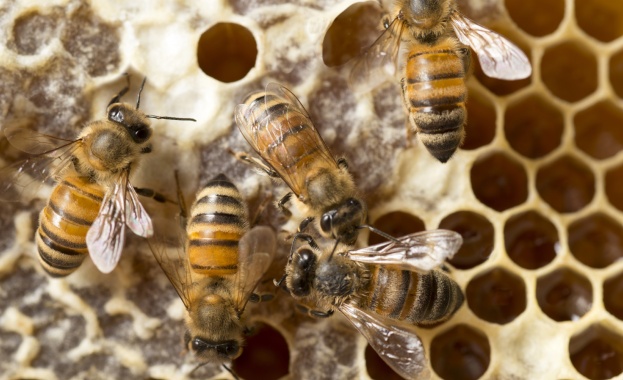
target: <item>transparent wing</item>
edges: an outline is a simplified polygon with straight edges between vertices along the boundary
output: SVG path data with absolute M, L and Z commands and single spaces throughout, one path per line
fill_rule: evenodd
M 136 192 L 133 186 L 131 186 L 128 181 L 126 184 L 126 224 L 136 235 L 144 237 L 151 237 L 153 234 L 153 227 L 151 219 L 142 205 Z
M 9 143 L 14 147 L 24 152 L 35 155 L 40 155 L 49 154 L 63 147 L 76 142 L 78 140 L 69 140 L 45 134 L 43 134 L 19 124 L 6 125 L 2 130 Z
M 427 272 L 440 266 L 447 258 L 451 258 L 458 250 L 462 244 L 463 240 L 460 234 L 452 231 L 442 229 L 415 233 L 398 238 L 398 242 L 391 241 L 347 252 L 349 258 L 355 261 L 384 265 L 394 265 L 406 270 L 422 272 Z
M 419 337 L 413 332 L 408 331 L 398 326 L 391 324 L 391 321 L 384 322 L 370 314 L 365 312 L 350 304 L 345 303 L 338 308 L 366 339 L 370 345 L 389 366 L 397 373 L 406 379 L 428 379 L 432 376 L 430 370 L 427 366 L 427 362 L 423 344 Z
M 234 282 L 235 286 L 234 301 L 239 314 L 242 314 L 251 294 L 272 263 L 276 249 L 276 236 L 274 232 L 271 228 L 264 226 L 256 226 L 246 233 L 240 241 L 239 248 L 239 265 Z
M 388 27 L 366 51 L 360 56 L 354 60 L 349 77 L 349 82 L 352 88 L 361 93 L 369 91 L 395 75 L 398 70 L 399 55 L 402 39 L 402 34 L 405 29 L 405 23 L 401 17 L 395 17 Z
M 532 70 L 530 62 L 521 49 L 505 38 L 498 34 L 474 22 L 463 16 L 459 12 L 454 12 L 451 17 L 452 25 L 457 36 L 462 43 L 471 47 L 476 53 L 483 71 L 489 77 L 507 80 L 515 80 L 530 77 Z

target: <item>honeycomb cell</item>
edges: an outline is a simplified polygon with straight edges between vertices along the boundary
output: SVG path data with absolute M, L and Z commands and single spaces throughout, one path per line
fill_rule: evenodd
M 222 22 L 216 24 L 203 33 L 200 38 L 198 43 L 197 52 L 198 63 L 203 72 L 209 76 L 222 82 L 229 83 L 237 81 L 245 77 L 250 70 L 254 67 L 258 53 L 256 41 L 252 33 L 245 27 L 235 23 L 231 23 Z
M 623 149 L 623 111 L 610 101 L 602 101 L 576 114 L 574 118 L 574 127 L 575 131 L 574 138 L 577 147 L 592 157 L 598 159 L 603 159 L 611 157 Z
M 623 272 L 617 275 L 608 279 L 604 282 L 603 289 L 603 299 L 606 310 L 619 319 L 623 321 Z
M 277 330 L 266 324 L 258 324 L 256 332 L 246 339 L 244 349 L 240 357 L 233 361 L 233 371 L 244 379 L 249 379 L 272 380 L 281 378 L 289 373 L 289 351 L 288 346 L 284 338 Z
M 619 210 L 623 211 L 623 193 L 621 190 L 623 187 L 623 165 L 620 165 L 607 171 L 605 175 L 605 192 L 608 199 L 611 204 Z
M 466 296 L 469 307 L 478 317 L 489 322 L 500 324 L 505 324 L 511 322 L 525 310 L 526 306 L 526 292 L 525 285 L 522 279 L 514 274 L 502 268 L 495 268 L 472 279 L 468 284 L 466 290 Z
M 511 217 L 506 223 L 504 230 L 504 239 L 506 251 L 510 258 L 517 264 L 523 268 L 528 269 L 538 269 L 550 263 L 556 256 L 560 249 L 560 245 L 557 231 L 554 225 L 546 218 L 540 214 L 534 211 L 528 211 Z
M 466 105 L 468 117 L 465 127 L 466 136 L 461 149 L 472 150 L 489 144 L 495 136 L 496 120 L 496 113 L 493 104 L 486 98 L 475 91 L 470 90 L 468 94 L 468 100 Z
M 590 310 L 593 301 L 591 284 L 587 278 L 569 269 L 564 268 L 555 271 L 538 279 L 536 292 L 538 303 L 542 311 L 552 319 L 559 322 L 564 321 L 578 320 Z
M 402 380 L 403 378 L 399 375 L 390 367 L 383 360 L 373 348 L 368 344 L 365 351 L 365 360 L 367 372 L 371 379 L 376 380 Z
M 588 166 L 573 157 L 568 156 L 564 156 L 538 169 L 536 180 L 536 187 L 541 198 L 557 211 L 563 213 L 575 212 L 581 209 L 591 202 L 595 193 L 595 177 Z
M 333 22 L 326 33 L 323 42 L 323 60 L 325 64 L 330 67 L 334 67 L 342 65 L 360 54 L 362 50 L 372 44 L 377 36 L 381 33 L 379 29 L 381 23 L 382 11 L 376 2 L 368 1 L 353 4 L 341 13 Z
M 489 220 L 479 214 L 468 211 L 459 211 L 444 218 L 440 223 L 439 228 L 444 229 L 452 230 L 460 233 L 463 238 L 463 244 L 459 250 L 449 262 L 456 268 L 463 269 L 470 269 L 486 261 L 493 249 L 494 239 L 494 230 L 493 226 Z
M 474 194 L 479 201 L 491 208 L 498 211 L 502 211 L 518 205 L 526 201 L 528 194 L 528 181 L 526 172 L 522 165 L 501 152 L 494 152 L 494 153 L 482 156 L 475 162 L 471 170 L 471 184 Z
M 395 211 L 384 215 L 375 220 L 371 225 L 395 237 L 403 236 L 411 233 L 423 231 L 425 230 L 424 222 L 411 214 L 399 211 Z M 369 245 L 381 243 L 387 240 L 374 232 L 370 232 L 368 241 Z
M 604 0 L 575 0 L 575 13 L 578 25 L 582 29 L 589 35 L 603 42 L 609 42 L 614 40 L 623 34 L 623 5 L 620 1 Z
M 623 50 L 615 53 L 611 56 L 609 64 L 609 73 L 610 83 L 619 98 L 623 98 Z
M 575 102 L 584 98 L 596 90 L 598 85 L 597 78 L 597 61 L 594 54 L 586 47 L 577 41 L 567 41 L 548 48 L 544 53 L 541 64 L 541 71 L 542 79 L 547 88 L 557 97 L 568 102 Z
M 539 0 L 505 0 L 506 9 L 513 20 L 521 29 L 534 36 L 541 37 L 552 33 L 557 29 L 564 16 L 565 4 L 565 0 L 551 0 L 547 2 L 547 11 L 543 11 L 543 3 Z
M 431 343 L 431 363 L 434 370 L 437 374 L 445 380 L 472 380 L 479 379 L 486 371 L 490 363 L 491 349 L 487 336 L 481 332 L 467 325 L 460 324 L 445 332 L 436 336 Z
M 509 106 L 505 113 L 504 126 L 505 135 L 507 140 L 513 149 L 524 156 L 530 158 L 539 158 L 544 156 L 551 152 L 560 145 L 564 128 L 564 121 L 562 113 L 552 104 L 543 97 L 532 93 L 531 95 Z
M 620 374 L 623 370 L 623 338 L 616 332 L 608 328 L 598 324 L 594 324 L 586 330 L 570 339 L 569 346 L 569 352 L 571 361 L 576 370 L 586 377 L 592 380 L 602 380 L 609 379 Z
M 579 261 L 588 266 L 594 268 L 604 268 L 623 257 L 623 227 L 615 220 L 601 213 L 596 213 L 581 219 L 571 224 L 568 229 L 569 239 L 569 247 L 572 253 Z
M 31 55 L 36 54 L 42 49 L 49 44 L 56 34 L 58 25 L 58 18 L 52 15 L 43 14 L 39 12 L 33 11 L 19 16 L 14 23 L 12 32 L 12 36 L 16 51 L 20 54 L 25 55 Z

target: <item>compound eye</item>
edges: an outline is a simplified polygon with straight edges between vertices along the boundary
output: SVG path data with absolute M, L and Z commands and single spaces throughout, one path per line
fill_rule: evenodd
M 308 270 L 315 264 L 316 258 L 315 254 L 310 250 L 308 249 L 303 249 L 298 252 L 298 254 L 300 258 L 298 261 L 299 266 L 304 270 Z
M 356 207 L 360 207 L 360 202 L 357 200 L 353 198 L 349 198 L 346 203 L 347 203 L 347 206 L 352 208 Z
M 199 338 L 196 338 L 192 340 L 192 343 L 191 348 L 194 352 L 199 353 L 203 352 L 206 348 L 207 350 L 207 344 L 203 340 Z
M 216 350 L 218 355 L 224 357 L 228 358 L 234 356 L 238 351 L 238 344 L 235 342 L 232 342 L 223 344 L 217 346 Z
M 108 119 L 115 122 L 119 123 L 123 123 L 125 118 L 124 119 L 124 114 L 121 106 L 112 106 L 108 112 Z
M 320 222 L 320 226 L 323 232 L 328 233 L 331 231 L 332 224 L 332 220 L 335 213 L 336 212 L 328 212 L 324 214 L 323 215 Z
M 137 143 L 141 143 L 147 141 L 151 136 L 152 132 L 151 128 L 146 125 L 142 124 L 138 124 L 140 125 L 132 126 L 131 128 L 133 140 Z

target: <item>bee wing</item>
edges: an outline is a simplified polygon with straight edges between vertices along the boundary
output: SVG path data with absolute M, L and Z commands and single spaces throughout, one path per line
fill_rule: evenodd
M 396 17 L 389 26 L 364 53 L 354 60 L 350 71 L 349 82 L 354 89 L 358 92 L 364 92 L 369 91 L 381 84 L 390 77 L 394 76 L 398 70 L 398 65 L 402 34 L 405 29 L 405 23 L 401 18 Z
M 348 252 L 349 258 L 355 261 L 366 263 L 385 265 L 393 265 L 401 267 L 401 269 L 422 272 L 427 272 L 441 265 L 447 258 L 451 258 L 458 250 L 462 244 L 463 240 L 460 234 L 452 231 L 442 229 L 415 233 L 398 238 L 398 242 L 390 241 Z
M 239 265 L 234 282 L 234 302 L 240 316 L 244 310 L 251 294 L 272 263 L 276 249 L 276 237 L 274 231 L 270 228 L 266 226 L 256 226 L 244 235 L 239 244 Z
M 128 181 L 126 184 L 126 224 L 136 235 L 144 237 L 151 237 L 153 234 L 153 227 L 151 219 L 142 205 L 136 192 L 133 186 L 131 186 Z
M 394 324 L 389 320 L 385 322 L 366 312 L 348 303 L 344 303 L 338 308 L 366 339 L 370 345 L 389 366 L 398 374 L 406 379 L 429 379 L 431 374 L 427 364 L 423 343 L 419 337 L 413 332 L 408 331 Z
M 474 22 L 463 16 L 458 12 L 453 12 L 451 19 L 453 28 L 458 38 L 463 44 L 468 45 L 476 52 L 483 71 L 489 77 L 507 80 L 515 80 L 530 77 L 532 70 L 530 62 L 521 49 L 508 40 L 497 33 L 482 26 Z
M 70 140 L 45 134 L 40 133 L 36 131 L 18 124 L 6 125 L 2 130 L 9 143 L 14 147 L 24 152 L 35 155 L 42 155 L 49 154 L 63 147 L 76 142 L 78 140 Z

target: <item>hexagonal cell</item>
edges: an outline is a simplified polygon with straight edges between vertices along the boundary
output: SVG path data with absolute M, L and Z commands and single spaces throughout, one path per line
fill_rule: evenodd
M 371 346 L 367 344 L 365 351 L 365 361 L 367 372 L 371 379 L 376 380 L 402 380 L 403 378 L 399 375 L 390 367 L 385 362 Z
M 589 35 L 603 42 L 609 42 L 614 40 L 623 34 L 623 3 L 618 1 L 604 0 L 575 0 L 575 14 L 579 27 L 585 31 Z
M 615 220 L 606 215 L 600 213 L 596 213 L 576 221 L 570 225 L 568 229 L 569 238 L 569 247 L 572 253 L 579 261 L 588 266 L 594 268 L 604 268 L 623 257 L 623 227 Z
M 504 128 L 506 138 L 513 149 L 524 156 L 530 158 L 539 158 L 546 155 L 555 149 L 560 145 L 564 128 L 564 119 L 562 113 L 552 104 L 542 96 L 536 94 L 532 94 L 527 97 L 509 106 L 505 113 Z
M 232 368 L 235 373 L 246 379 L 254 379 L 273 380 L 281 378 L 289 373 L 289 351 L 288 346 L 283 336 L 277 330 L 266 324 L 257 324 L 255 333 L 246 339 L 244 349 L 240 357 L 236 358 L 233 362 Z
M 376 2 L 368 1 L 353 4 L 336 17 L 326 33 L 323 42 L 323 62 L 330 67 L 334 67 L 342 65 L 353 58 L 357 56 L 367 47 L 371 45 L 381 32 L 379 28 L 383 14 L 382 10 Z
M 584 46 L 578 41 L 566 41 L 554 46 L 549 47 L 544 53 L 541 64 L 541 73 L 543 82 L 552 93 L 552 94 L 561 99 L 570 102 L 574 102 L 583 99 L 597 89 L 597 61 L 594 53 L 588 48 Z
M 411 214 L 399 211 L 396 211 L 385 214 L 377 219 L 371 225 L 395 237 L 400 237 L 411 233 L 423 231 L 425 230 L 425 226 L 422 220 Z M 387 241 L 387 240 L 374 232 L 370 232 L 368 242 L 369 246 Z
M 488 368 L 490 363 L 491 349 L 487 336 L 478 330 L 467 325 L 462 324 L 454 327 L 447 331 L 436 336 L 431 343 L 431 363 L 434 370 L 437 374 L 445 380 L 473 380 L 478 379 L 485 373 Z
M 605 175 L 605 192 L 608 199 L 611 204 L 619 210 L 623 211 L 623 193 L 621 190 L 623 187 L 623 165 L 620 165 L 607 171 Z
M 547 219 L 540 214 L 534 211 L 528 211 L 511 217 L 506 223 L 504 230 L 504 239 L 507 255 L 517 264 L 523 268 L 528 269 L 538 269 L 548 264 L 556 257 L 557 253 L 560 249 L 560 245 L 557 231 L 555 226 Z
M 586 377 L 592 380 L 602 380 L 609 379 L 622 373 L 623 371 L 623 337 L 616 332 L 604 326 L 598 324 L 594 324 L 581 333 L 571 338 L 569 344 L 569 352 L 571 361 L 576 370 Z
M 623 272 L 617 275 L 606 280 L 603 285 L 603 300 L 606 310 L 619 319 L 623 321 Z
M 209 76 L 222 82 L 228 83 L 237 81 L 245 77 L 250 70 L 254 67 L 258 53 L 256 41 L 252 33 L 245 27 L 235 23 L 220 22 L 214 25 L 202 34 L 199 40 L 197 50 L 197 55 L 198 63 L 203 72 Z
M 465 127 L 465 139 L 460 149 L 471 150 L 490 144 L 495 136 L 496 122 L 496 112 L 493 104 L 485 97 L 480 94 L 476 91 L 470 89 L 468 95 L 468 100 L 466 104 L 468 117 Z
M 521 29 L 534 36 L 541 37 L 552 33 L 557 29 L 563 18 L 565 9 L 565 0 L 550 0 L 547 4 L 547 11 L 543 11 L 543 3 L 539 0 L 505 0 L 505 6 L 509 14 L 513 20 Z
M 574 139 L 577 147 L 589 155 L 597 159 L 603 159 L 611 157 L 623 149 L 623 111 L 610 101 L 602 101 L 576 114 L 574 118 L 574 126 L 575 132 Z
M 470 269 L 486 261 L 493 249 L 494 239 L 494 230 L 493 226 L 489 220 L 479 214 L 468 211 L 459 211 L 445 217 L 440 223 L 439 228 L 451 230 L 458 232 L 463 238 L 463 244 L 459 250 L 449 262 L 455 267 L 461 269 Z
M 20 15 L 15 19 L 12 31 L 12 40 L 18 53 L 24 55 L 31 55 L 36 54 L 42 49 L 49 44 L 57 32 L 58 28 L 58 21 L 59 15 L 54 12 L 50 12 L 50 14 L 44 14 L 37 11 L 33 11 Z
M 609 64 L 609 73 L 610 83 L 619 98 L 623 98 L 623 49 L 622 51 L 617 52 L 611 56 Z
M 536 180 L 536 187 L 541 198 L 557 211 L 563 213 L 575 212 L 581 209 L 591 202 L 595 193 L 595 176 L 587 165 L 571 156 L 563 156 L 540 168 L 537 173 Z
M 526 201 L 528 194 L 528 183 L 527 174 L 522 165 L 501 152 L 495 152 L 478 158 L 471 170 L 471 184 L 474 194 L 479 201 L 491 208 L 498 211 L 502 211 L 518 205 Z
M 466 288 L 466 296 L 469 307 L 478 317 L 491 323 L 504 324 L 511 322 L 525 310 L 527 301 L 525 285 L 522 279 L 514 274 L 502 268 L 495 268 L 472 279 L 468 284 Z
M 555 271 L 538 279 L 536 292 L 538 303 L 542 311 L 552 319 L 559 322 L 564 321 L 578 320 L 590 310 L 593 300 L 591 283 L 586 277 L 569 269 L 564 268 Z

